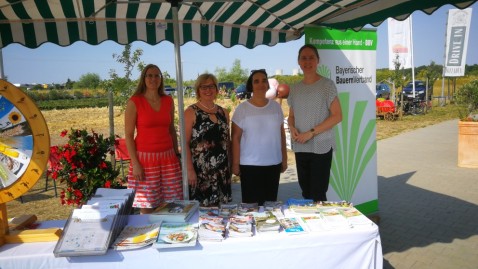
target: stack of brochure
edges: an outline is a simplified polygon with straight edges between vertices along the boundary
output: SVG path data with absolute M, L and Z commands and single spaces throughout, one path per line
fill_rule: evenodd
M 281 227 L 279 222 L 275 215 L 271 212 L 273 211 L 266 210 L 266 211 L 254 214 L 254 219 L 257 233 L 269 233 L 273 232 L 278 233 Z
M 167 201 L 163 202 L 157 207 L 153 213 L 149 215 L 150 222 L 160 222 L 158 221 L 167 222 L 189 222 L 191 218 L 197 211 L 199 207 L 199 202 L 194 200 L 176 200 L 172 201 Z
M 258 203 L 240 203 L 237 210 L 237 214 L 243 216 L 248 215 L 252 216 L 252 213 L 255 212 L 259 212 L 259 207 Z
M 128 216 L 131 211 L 134 194 L 134 190 L 130 189 L 107 189 L 100 188 L 96 192 L 94 197 L 89 200 L 87 204 L 82 206 L 81 209 L 74 209 L 66 223 L 61 237 L 57 243 L 53 252 L 56 257 L 82 256 L 93 255 L 104 255 L 127 223 Z
M 228 237 L 230 238 L 245 237 L 249 237 L 253 236 L 253 217 L 251 216 L 243 216 L 237 215 L 229 218 L 228 222 L 226 226 L 228 233 Z
M 219 210 L 219 216 L 224 218 L 227 219 L 230 217 L 238 214 L 238 205 L 236 204 L 221 204 Z
M 220 241 L 224 240 L 226 233 L 226 227 L 223 221 L 223 217 L 217 217 L 204 215 L 199 217 L 199 224 L 200 224 L 198 232 L 200 241 Z

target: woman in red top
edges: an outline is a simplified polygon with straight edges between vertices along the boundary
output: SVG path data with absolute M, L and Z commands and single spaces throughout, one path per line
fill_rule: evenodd
M 151 214 L 161 201 L 177 199 L 183 199 L 181 166 L 179 161 L 178 144 L 174 122 L 174 100 L 164 92 L 164 85 L 160 69 L 156 65 L 148 64 L 141 73 L 140 81 L 134 94 L 128 101 L 125 113 L 125 135 L 126 145 L 131 158 L 128 176 L 128 188 L 136 189 L 136 195 L 132 206 L 140 209 L 140 214 Z

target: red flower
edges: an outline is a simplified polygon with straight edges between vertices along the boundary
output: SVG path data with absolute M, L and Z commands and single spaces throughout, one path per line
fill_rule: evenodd
M 115 140 L 103 137 L 103 135 L 94 132 L 90 133 L 85 129 L 71 129 L 68 142 L 64 145 L 52 148 L 52 153 L 55 152 L 59 157 L 59 162 L 56 169 L 51 173 L 53 178 L 65 183 L 66 187 L 60 197 L 62 204 L 73 205 L 82 205 L 92 196 L 97 188 L 103 187 L 110 188 L 123 185 L 122 178 L 117 178 L 119 174 L 119 170 L 114 168 L 109 161 L 106 161 L 107 155 L 114 146 Z M 66 136 L 68 131 L 63 131 L 61 136 Z
M 61 137 L 65 137 L 67 135 L 68 131 L 67 130 L 63 130 L 60 134 Z
M 74 196 L 78 199 L 84 198 L 83 197 L 83 193 L 79 190 L 74 190 Z
M 75 173 L 71 173 L 70 176 L 70 180 L 72 183 L 76 183 L 78 180 L 78 178 L 76 174 Z

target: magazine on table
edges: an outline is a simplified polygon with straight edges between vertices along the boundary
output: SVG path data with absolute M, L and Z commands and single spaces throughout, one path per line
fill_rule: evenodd
M 352 226 L 344 215 L 336 208 L 330 208 L 326 209 L 321 209 L 320 212 L 321 215 L 325 221 L 325 225 L 330 229 L 344 229 L 351 228 Z
M 194 214 L 195 214 L 199 207 L 199 202 L 194 200 L 176 200 L 172 201 L 166 201 L 161 203 L 149 216 L 150 222 L 160 222 L 158 221 L 167 222 L 188 222 Z
M 353 207 L 353 204 L 351 202 L 345 201 L 322 201 L 317 204 L 317 206 L 320 208 L 349 208 Z
M 121 232 L 114 243 L 112 247 L 117 250 L 124 250 L 141 248 L 143 247 L 152 245 L 156 241 L 159 233 L 161 222 L 157 223 L 148 224 L 140 225 L 127 225 Z
M 313 204 L 314 202 L 313 200 L 309 199 L 305 199 L 289 198 L 287 201 L 287 206 L 296 205 L 306 205 Z
M 302 225 L 296 217 L 287 217 L 279 219 L 279 223 L 280 223 L 282 227 L 284 232 L 287 234 L 302 234 L 306 233 L 306 231 Z
M 198 232 L 200 241 L 221 241 L 225 238 L 226 230 L 226 226 L 223 221 L 223 217 L 219 217 L 203 215 L 199 217 L 200 221 L 200 224 Z
M 259 207 L 258 203 L 240 203 L 237 210 L 237 214 L 240 215 L 251 215 L 252 212 L 259 212 Z
M 168 248 L 179 248 L 192 247 L 196 246 L 197 241 L 198 237 L 198 223 L 176 223 L 162 222 L 160 228 L 159 234 L 156 241 L 153 245 L 153 247 L 161 249 Z
M 199 207 L 199 215 L 200 217 L 205 215 L 210 216 L 219 216 L 219 207 L 215 206 L 211 207 Z
M 268 211 L 281 210 L 282 212 L 283 203 L 282 201 L 265 201 L 263 206 L 264 210 L 264 211 Z
M 108 214 L 111 212 L 91 209 L 74 209 L 65 226 L 63 233 L 54 250 L 55 257 L 81 256 L 90 255 L 104 255 L 108 250 L 112 237 L 117 214 Z
M 55 257 L 83 256 L 94 255 L 104 255 L 126 225 L 128 214 L 131 208 L 134 195 L 134 190 L 123 190 L 99 188 L 93 197 L 80 209 L 74 209 L 66 222 L 64 230 L 53 251 Z
M 308 231 L 313 232 L 325 231 L 329 229 L 325 221 L 321 216 L 320 214 L 311 214 L 307 215 L 301 215 L 300 218 L 301 220 L 305 225 Z
M 373 225 L 373 223 L 369 218 L 364 215 L 358 210 L 356 208 L 352 207 L 353 208 L 338 208 L 338 209 L 351 225 L 355 227 L 365 225 Z
M 279 222 L 275 215 L 270 211 L 263 211 L 265 212 L 255 213 L 254 215 L 254 219 L 257 233 L 269 233 L 273 232 L 277 233 L 280 231 L 280 227 L 281 227 Z
M 238 210 L 238 205 L 236 204 L 222 204 L 219 209 L 219 216 L 224 218 L 228 218 L 232 216 L 237 214 Z
M 227 231 L 228 233 L 228 237 L 234 238 L 237 237 L 249 237 L 253 236 L 253 217 L 249 215 L 244 216 L 238 215 L 229 218 L 229 220 L 226 226 Z

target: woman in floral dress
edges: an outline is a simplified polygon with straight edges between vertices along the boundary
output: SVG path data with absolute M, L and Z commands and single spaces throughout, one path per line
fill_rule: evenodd
M 230 136 L 229 129 L 229 113 L 223 108 L 214 103 L 218 92 L 218 86 L 217 78 L 211 74 L 201 74 L 196 81 L 195 87 L 197 102 L 189 107 L 185 110 L 185 127 L 186 145 L 189 145 L 187 152 L 189 195 L 190 200 L 196 200 L 200 202 L 201 206 L 215 206 L 232 201 L 231 192 L 231 177 L 229 161 Z

